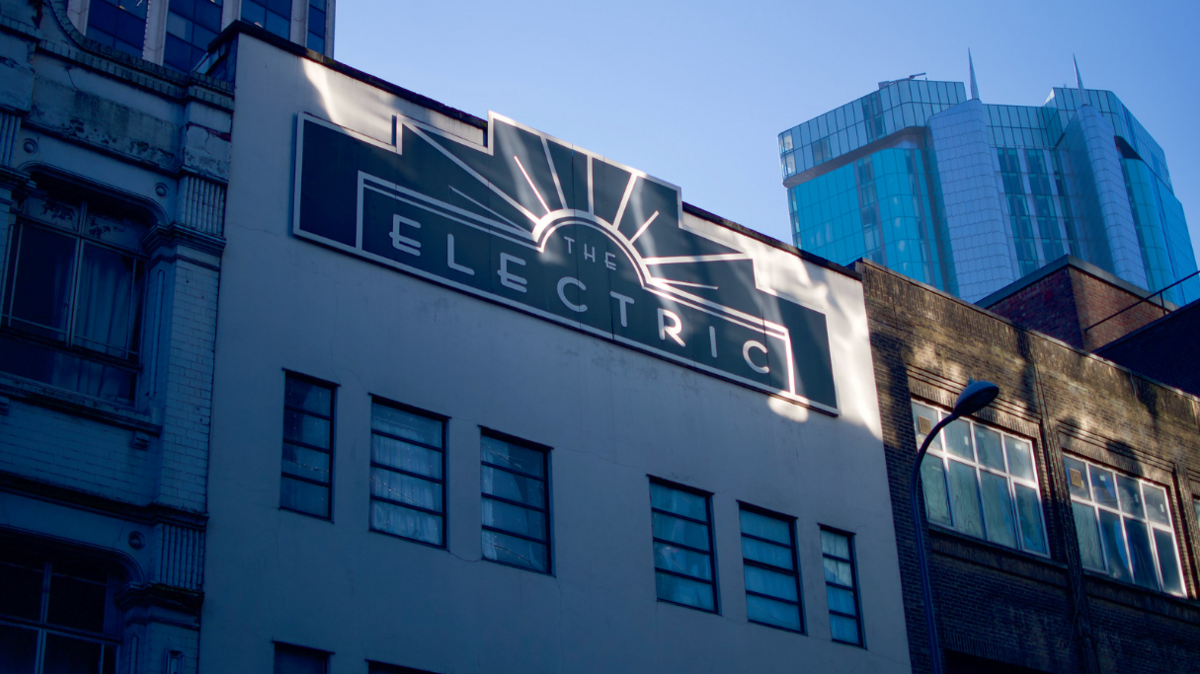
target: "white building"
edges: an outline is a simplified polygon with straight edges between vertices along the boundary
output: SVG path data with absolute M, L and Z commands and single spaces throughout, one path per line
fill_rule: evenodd
M 325 60 L 300 55 L 261 34 L 238 31 L 217 49 L 227 59 L 219 71 L 236 83 L 216 344 L 200 672 L 472 672 L 909 671 L 897 556 L 861 283 L 852 273 L 683 204 L 678 188 L 494 114 L 486 122 Z

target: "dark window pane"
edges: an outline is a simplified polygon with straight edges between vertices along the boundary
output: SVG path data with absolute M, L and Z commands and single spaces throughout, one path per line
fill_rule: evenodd
M 269 10 L 280 15 L 283 18 L 290 18 L 291 14 L 292 3 L 291 0 L 267 0 L 266 5 Z
M 292 475 L 328 484 L 330 480 L 330 453 L 284 443 L 283 450 L 283 473 Z
M 325 50 L 325 42 L 323 38 L 317 37 L 310 33 L 309 33 L 307 41 L 307 48 L 323 54 Z
M 1027 550 L 1043 553 L 1047 553 L 1040 507 L 1036 493 L 1033 489 L 1020 485 L 1015 485 L 1018 516 L 1022 539 L 1022 545 Z
M 377 500 L 372 500 L 370 525 L 372 529 L 420 541 L 439 546 L 443 545 L 443 520 L 440 516 Z
M 797 631 L 801 629 L 800 613 L 799 606 L 756 596 L 747 596 L 747 616 L 750 621 L 763 623 Z
M 164 63 L 168 66 L 184 72 L 188 71 L 193 67 L 192 58 L 193 49 L 189 44 L 178 38 L 172 35 L 167 35 L 166 38 L 164 52 Z
M 290 33 L 290 21 L 287 19 L 269 10 L 266 14 L 266 23 L 265 28 L 269 31 L 285 39 L 289 39 Z
M 481 458 L 484 462 L 540 478 L 544 478 L 544 462 L 545 456 L 543 452 L 523 447 L 487 436 L 481 436 Z
M 196 0 L 170 0 L 169 10 L 172 12 L 178 13 L 181 17 L 189 20 L 194 18 Z
M 442 510 L 442 485 L 428 480 L 384 469 L 372 467 L 370 475 L 370 487 L 372 496 L 439 512 Z
M 261 27 L 265 27 L 266 19 L 266 10 L 264 6 L 249 0 L 243 0 L 242 7 L 242 19 Z
M 1129 564 L 1129 560 L 1122 533 L 1121 520 L 1120 516 L 1105 510 L 1099 510 L 1101 536 L 1104 544 L 1108 569 L 1110 575 L 1119 580 L 1128 582 L 1132 580 Z
M 0 672 L 15 674 L 34 674 L 36 661 L 37 634 L 35 630 L 6 625 L 0 625 Z
M 136 48 L 140 51 L 143 45 L 146 26 L 145 20 L 127 12 L 118 12 L 117 19 L 117 29 L 115 36 L 118 41 L 122 41 Z
M 973 536 L 982 538 L 984 533 L 980 505 L 976 472 L 974 468 L 956 461 L 949 461 L 949 480 L 952 505 L 956 529 Z
M 325 486 L 315 485 L 285 476 L 281 480 L 281 507 L 311 514 L 325 518 L 329 518 L 329 488 Z
M 681 515 L 702 521 L 708 521 L 706 501 L 706 497 L 675 489 L 651 482 L 651 503 L 654 508 Z
M 942 457 L 928 454 L 923 458 L 921 473 L 921 487 L 925 497 L 927 517 L 930 521 L 948 526 L 952 525 L 950 506 L 947 491 L 944 466 Z
M 207 49 L 208 46 L 216 36 L 216 32 L 199 25 L 195 25 L 194 28 L 193 44 L 202 52 Z
M 781 599 L 798 602 L 798 590 L 795 576 L 771 571 L 754 566 L 746 565 L 744 569 L 744 575 L 747 591 L 768 595 Z
M 43 674 L 101 674 L 102 644 L 54 634 L 47 634 L 44 658 Z
M 1175 594 L 1183 594 L 1184 590 L 1179 567 L 1176 557 L 1174 537 L 1170 532 L 1159 530 L 1154 530 L 1154 536 L 1159 562 L 1159 566 L 1163 581 L 1163 590 Z
M 443 471 L 443 456 L 440 451 L 429 449 L 381 435 L 372 435 L 372 462 L 441 480 Z
M 441 449 L 443 441 L 443 421 L 415 414 L 376 402 L 372 406 L 372 430 L 380 431 L 395 436 Z
M 84 244 L 75 315 L 75 341 L 77 345 L 118 357 L 128 357 L 133 343 L 137 307 L 140 307 L 140 282 L 137 265 L 133 258 L 99 246 Z
M 74 390 L 86 395 L 124 404 L 132 403 L 134 375 L 129 371 L 85 360 L 51 348 L 6 338 L 0 336 L 0 371 L 63 388 Z
M 10 320 L 14 326 L 49 337 L 60 339 L 65 338 L 74 278 L 76 239 L 34 227 L 20 227 L 19 249 L 14 249 L 15 265 L 15 280 L 7 290 L 6 306 L 10 313 Z
M 670 571 L 695 578 L 711 581 L 713 577 L 710 555 L 698 553 L 660 542 L 654 542 L 654 551 L 655 567 L 662 570 Z
M 656 576 L 656 582 L 657 598 L 710 611 L 715 611 L 714 587 L 709 584 L 659 572 Z
M 547 545 L 533 542 L 496 532 L 484 530 L 482 534 L 483 552 L 484 557 L 491 560 L 523 567 L 543 572 L 548 572 L 548 560 Z
M 104 2 L 92 2 L 88 12 L 88 19 L 89 27 L 103 32 L 111 36 L 116 32 L 117 15 L 119 10 L 112 5 Z
M 743 533 L 771 540 L 786 546 L 791 546 L 790 523 L 785 521 L 742 509 L 740 513 L 740 519 L 741 529 Z
M 482 522 L 484 526 L 498 529 L 543 541 L 546 539 L 546 522 L 545 513 L 489 499 L 482 498 Z
M 709 532 L 707 526 L 656 512 L 652 514 L 652 522 L 653 536 L 667 541 L 681 544 L 702 550 L 709 550 Z
M 107 590 L 106 586 L 56 574 L 51 576 L 47 621 L 52 624 L 94 632 L 103 632 Z
M 285 405 L 326 416 L 330 416 L 331 412 L 332 391 L 330 388 L 291 377 L 286 379 L 285 398 Z
M 780 546 L 749 538 L 743 537 L 742 542 L 742 548 L 745 559 L 793 571 L 794 566 L 792 548 Z
M 1012 503 L 1008 488 L 1008 479 L 986 471 L 980 471 L 981 490 L 988 540 L 1009 547 L 1016 547 L 1017 543 Z M 999 443 L 997 437 L 997 448 Z
M 531 478 L 524 477 L 485 465 L 481 469 L 481 486 L 484 494 L 496 496 L 541 508 L 546 508 L 545 483 Z
M 315 8 L 310 8 L 308 23 L 308 31 L 319 37 L 325 37 L 325 30 L 326 16 L 324 12 Z
M 17 617 L 29 620 L 39 620 L 43 577 L 43 569 L 0 564 L 0 595 L 0 615 Z
M 1094 507 L 1079 503 L 1073 502 L 1072 507 L 1083 567 L 1103 571 L 1105 567 L 1103 550 L 1098 529 L 1098 523 Z
M 318 417 L 285 409 L 284 440 L 299 442 L 327 449 L 330 444 L 330 421 Z
M 831 628 L 831 635 L 833 640 L 857 645 L 861 643 L 858 631 L 858 623 L 856 619 L 831 614 L 830 618 Z
M 1145 523 L 1131 518 L 1125 518 L 1125 523 L 1135 583 L 1157 590 L 1157 577 L 1148 529 Z
M 222 11 L 220 3 L 215 3 L 210 0 L 197 0 L 195 13 L 193 17 L 197 24 L 206 28 L 214 32 L 219 32 L 221 27 L 221 21 Z

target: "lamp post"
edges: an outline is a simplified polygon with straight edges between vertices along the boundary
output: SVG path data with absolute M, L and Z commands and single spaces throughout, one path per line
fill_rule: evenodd
M 924 530 L 920 523 L 921 508 L 918 499 L 918 489 L 923 459 L 932 441 L 944 427 L 958 418 L 972 414 L 991 404 L 1000 392 L 998 386 L 987 381 L 970 382 L 958 396 L 951 414 L 936 424 L 926 436 L 917 454 L 910 483 L 910 499 L 916 536 L 917 555 L 922 585 L 924 612 L 931 656 L 932 674 L 942 674 L 941 653 L 934 619 L 931 586 L 925 551 L 925 539 Z

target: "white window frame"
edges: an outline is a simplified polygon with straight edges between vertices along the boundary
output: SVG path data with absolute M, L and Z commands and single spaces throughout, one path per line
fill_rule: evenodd
M 928 519 L 931 525 L 947 528 L 964 535 L 1042 558 L 1050 558 L 1044 506 L 1036 457 L 1036 445 L 1032 440 L 993 426 L 963 417 L 959 421 L 969 424 L 973 458 L 967 459 L 945 449 L 945 428 L 931 443 L 924 461 L 941 460 L 944 479 L 943 486 L 951 516 L 950 526 Z M 982 498 L 982 475 L 983 471 L 1006 479 L 1010 506 L 1015 527 L 1015 538 L 1017 545 L 1013 547 L 989 538 L 987 517 Z M 982 538 L 958 528 L 958 517 L 949 485 L 950 460 L 972 467 L 975 473 L 976 492 L 979 496 L 979 509 L 983 531 Z M 1016 484 L 1032 489 L 1037 498 L 1043 551 L 1025 548 L 1017 504 Z M 1004 472 L 981 463 L 976 446 L 974 426 L 979 426 L 1000 434 L 1005 463 Z M 1034 477 L 1032 481 L 1012 474 L 1005 435 L 1028 445 L 1031 465 Z M 937 414 L 934 423 L 948 416 L 949 412 L 924 402 L 912 400 L 912 411 L 914 428 L 918 445 L 924 440 L 917 410 L 917 405 Z M 928 501 L 926 496 L 926 515 L 929 519 Z M 923 491 L 927 492 L 930 486 L 923 484 Z
M 1087 469 L 1082 477 L 1089 491 L 1089 498 L 1085 499 L 1071 492 L 1071 503 L 1092 507 L 1096 524 L 1099 528 L 1099 510 L 1116 515 L 1121 524 L 1122 543 L 1130 574 L 1135 578 L 1134 562 L 1126 524 L 1126 519 L 1134 519 L 1146 525 L 1150 535 L 1150 549 L 1154 562 L 1154 575 L 1157 587 L 1151 589 L 1132 580 L 1124 581 L 1116 578 L 1108 567 L 1108 552 L 1105 537 L 1100 529 L 1096 531 L 1101 547 L 1101 556 L 1106 568 L 1097 568 L 1085 565 L 1085 569 L 1101 573 L 1115 581 L 1129 584 L 1141 588 L 1181 597 L 1187 597 L 1186 579 L 1179 552 L 1179 538 L 1174 527 L 1174 517 L 1171 511 L 1171 489 L 1165 485 L 1158 484 L 1076 456 L 1066 455 L 1064 459 L 1064 471 L 1067 475 L 1068 489 L 1074 484 L 1067 461 L 1074 461 L 1084 465 Z M 1091 479 L 1092 467 L 1110 474 L 1116 479 L 1122 477 L 1133 480 L 1138 484 L 1143 513 L 1146 509 L 1145 491 L 1147 486 L 1163 491 L 1167 517 L 1169 524 L 1165 525 L 1154 521 L 1147 516 L 1139 517 L 1132 513 L 1125 512 L 1121 505 L 1121 490 L 1114 481 L 1118 502 L 1118 507 L 1103 504 L 1095 499 L 1095 490 Z M 1157 543 L 1154 538 L 1154 531 L 1163 531 L 1171 534 L 1175 567 L 1179 573 L 1181 592 L 1175 592 L 1165 589 Z

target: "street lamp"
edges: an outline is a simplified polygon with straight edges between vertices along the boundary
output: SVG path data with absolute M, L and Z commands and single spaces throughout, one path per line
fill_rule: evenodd
M 932 674 L 942 674 L 941 653 L 933 613 L 932 593 L 925 551 L 924 529 L 920 524 L 921 509 L 918 500 L 918 489 L 923 459 L 932 441 L 944 427 L 958 418 L 972 414 L 991 404 L 999 393 L 999 388 L 995 384 L 984 381 L 970 382 L 958 396 L 951 414 L 936 424 L 926 436 L 917 454 L 910 483 L 910 499 L 916 536 L 917 557 L 921 578 L 925 618 L 932 661 Z

